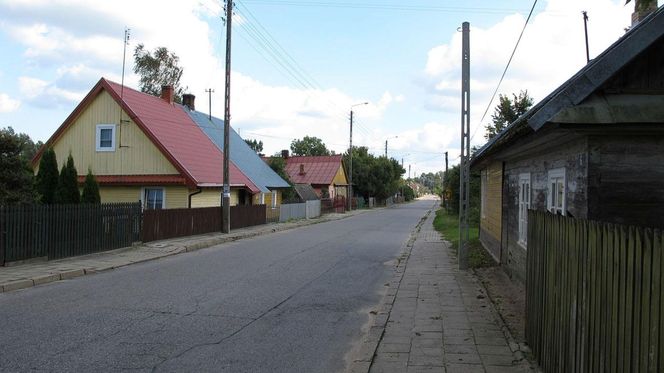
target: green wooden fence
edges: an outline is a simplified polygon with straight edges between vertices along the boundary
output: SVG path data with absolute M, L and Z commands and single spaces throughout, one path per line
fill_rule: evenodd
M 0 206 L 0 265 L 9 262 L 41 257 L 53 259 L 86 254 L 126 247 L 139 240 L 141 217 L 141 207 L 138 203 L 128 203 L 93 205 L 86 204 L 72 205 L 34 205 Z
M 664 371 L 664 305 L 664 278 L 661 274 L 664 263 L 662 231 L 581 220 L 530 210 L 528 218 L 528 246 L 526 316 L 526 336 L 534 355 L 545 372 L 657 372 Z

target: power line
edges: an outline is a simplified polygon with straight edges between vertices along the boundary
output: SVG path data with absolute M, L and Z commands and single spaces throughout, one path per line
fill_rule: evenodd
M 328 8 L 363 9 L 394 11 L 432 12 L 453 13 L 461 13 L 500 14 L 509 14 L 522 11 L 524 9 L 496 8 L 474 7 L 456 7 L 428 5 L 396 5 L 368 3 L 344 2 L 310 1 L 276 0 L 244 0 L 244 2 L 261 4 L 273 6 L 321 7 Z
M 493 93 L 491 98 L 478 125 L 470 139 L 472 142 L 472 140 L 480 127 L 485 118 L 498 91 L 503 81 L 507 71 L 512 61 L 527 26 L 537 4 L 537 0 L 535 0 L 532 6 L 519 36 L 505 68 L 503 72 L 496 88 Z

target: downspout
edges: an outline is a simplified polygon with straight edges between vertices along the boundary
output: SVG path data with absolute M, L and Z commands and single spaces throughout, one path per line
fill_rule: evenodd
M 188 208 L 191 208 L 192 202 L 192 197 L 198 194 L 202 193 L 202 188 L 198 188 L 198 190 L 194 192 L 189 194 L 188 197 Z

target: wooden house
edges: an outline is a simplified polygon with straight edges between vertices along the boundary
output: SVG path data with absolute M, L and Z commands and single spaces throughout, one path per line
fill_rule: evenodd
M 289 156 L 287 151 L 282 152 L 286 162 L 285 170 L 289 177 L 291 182 L 295 184 L 310 184 L 314 189 L 320 198 L 331 198 L 348 195 L 348 183 L 347 174 L 344 167 L 342 155 L 320 156 Z
M 481 171 L 481 208 L 480 239 L 487 250 L 518 279 L 524 280 L 527 246 L 527 209 L 547 210 L 553 213 L 600 221 L 661 228 L 664 208 L 664 8 L 660 8 L 631 29 L 621 38 L 561 86 L 510 125 L 477 152 L 471 162 L 471 168 Z
M 88 168 L 95 174 L 99 183 L 102 202 L 142 202 L 145 208 L 178 208 L 219 206 L 221 202 L 223 155 L 223 121 L 195 111 L 193 95 L 184 95 L 183 106 L 173 102 L 173 87 L 164 86 L 160 98 L 145 94 L 102 78 L 44 145 L 54 148 L 60 167 L 71 153 L 82 183 Z M 231 204 L 276 204 L 280 202 L 281 189 L 290 187 L 260 159 L 233 130 L 230 139 L 231 147 L 230 168 Z M 43 147 L 32 161 L 36 173 Z

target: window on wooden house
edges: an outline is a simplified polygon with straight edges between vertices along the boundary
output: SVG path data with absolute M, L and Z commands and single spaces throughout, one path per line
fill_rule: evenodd
M 527 226 L 528 210 L 530 209 L 531 197 L 531 178 L 529 173 L 519 174 L 519 210 L 518 223 L 519 221 L 518 230 L 518 242 L 525 248 L 527 244 Z
M 115 130 L 116 126 L 113 124 L 100 124 L 96 126 L 96 151 L 101 152 L 108 152 L 115 151 Z
M 271 202 L 272 208 L 276 208 L 277 204 L 277 191 L 272 191 L 272 198 Z
M 143 209 L 165 209 L 165 193 L 164 188 L 147 187 L 143 188 L 142 197 Z
M 551 170 L 548 174 L 548 186 L 547 207 L 548 211 L 555 214 L 566 215 L 566 184 L 565 171 L 564 167 L 559 169 Z

